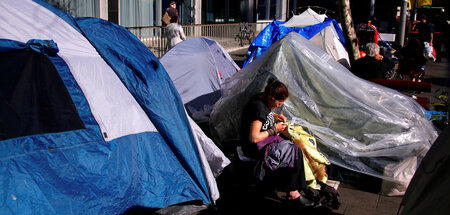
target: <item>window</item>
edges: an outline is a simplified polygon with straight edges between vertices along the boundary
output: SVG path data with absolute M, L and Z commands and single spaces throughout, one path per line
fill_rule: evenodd
M 60 132 L 81 129 L 85 128 L 84 124 L 80 118 L 73 102 L 62 80 L 53 64 L 45 55 L 24 49 L 0 53 L 0 65 L 2 65 L 0 71 L 0 140 L 8 139 L 18 137 L 38 134 Z
M 61 10 L 75 17 L 100 17 L 99 6 L 99 1 L 97 0 L 48 0 L 48 4 L 49 3 Z

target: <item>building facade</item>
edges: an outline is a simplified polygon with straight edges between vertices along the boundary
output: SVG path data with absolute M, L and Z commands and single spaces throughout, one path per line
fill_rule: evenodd
M 176 0 L 181 22 L 182 25 L 197 24 L 234 23 L 245 22 L 255 22 L 259 20 L 285 20 L 292 16 L 295 11 L 297 1 L 293 0 L 223 0 L 219 1 L 215 0 Z M 47 0 L 51 4 L 76 17 L 96 17 L 111 21 L 125 27 L 161 26 L 161 18 L 165 10 L 169 5 L 170 0 Z

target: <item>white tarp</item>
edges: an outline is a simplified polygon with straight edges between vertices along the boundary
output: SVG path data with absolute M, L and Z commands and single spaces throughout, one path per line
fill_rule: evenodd
M 310 41 L 332 56 L 338 61 L 343 62 L 350 66 L 349 56 L 345 48 L 340 41 L 337 33 L 332 23 L 330 23 L 327 27 L 310 39 Z M 326 15 L 322 14 L 322 15 L 318 14 L 314 11 L 309 8 L 302 13 L 302 14 L 294 16 L 285 23 L 284 22 L 283 26 L 288 27 L 304 27 L 313 25 L 321 23 L 326 19 Z
M 322 22 L 325 20 L 326 16 L 325 14 L 320 15 L 313 10 L 309 8 L 299 15 L 295 15 L 288 20 L 283 26 L 288 27 L 303 27 L 317 24 Z

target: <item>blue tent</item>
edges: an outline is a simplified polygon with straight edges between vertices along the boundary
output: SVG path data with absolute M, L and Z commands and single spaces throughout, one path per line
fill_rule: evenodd
M 273 21 L 260 32 L 254 40 L 250 46 L 247 53 L 247 57 L 243 63 L 242 67 L 244 67 L 248 64 L 255 58 L 259 56 L 269 47 L 274 43 L 282 38 L 286 35 L 291 32 L 295 32 L 303 36 L 308 40 L 312 38 L 328 26 L 332 24 L 338 36 L 339 41 L 342 43 L 343 47 L 345 47 L 345 39 L 343 35 L 342 31 L 335 19 L 330 18 L 326 18 L 323 22 L 316 24 L 307 26 L 299 27 L 288 27 L 284 26 L 285 22 L 281 21 Z
M 176 203 L 199 200 L 205 204 L 212 202 L 209 182 L 199 157 L 199 150 L 181 99 L 168 75 L 157 59 L 137 38 L 124 28 L 110 22 L 95 18 L 84 18 L 76 19 L 41 0 L 5 0 L 0 5 L 0 57 L 0 141 L 0 210 L 2 214 L 119 214 L 134 206 L 139 206 L 152 209 L 162 208 Z

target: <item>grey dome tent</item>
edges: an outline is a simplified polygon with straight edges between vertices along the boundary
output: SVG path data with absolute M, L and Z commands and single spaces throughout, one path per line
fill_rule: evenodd
M 289 33 L 280 40 L 273 44 L 260 56 L 223 84 L 224 88 L 224 95 L 216 104 L 211 114 L 210 123 L 211 133 L 218 144 L 226 144 L 228 140 L 246 138 L 239 137 L 240 119 L 243 107 L 248 102 L 249 98 L 263 91 L 268 79 L 274 77 L 287 85 L 290 95 L 282 109 L 276 111 L 283 113 L 288 117 L 288 121 L 304 126 L 317 139 L 319 150 L 326 155 L 333 164 L 361 173 L 381 178 L 402 185 L 405 189 L 417 167 L 416 163 L 421 160 L 438 135 L 432 124 L 424 115 L 425 111 L 415 100 L 396 91 L 357 77 L 322 50 L 297 33 Z
M 181 97 L 190 116 L 197 122 L 207 122 L 211 111 L 215 103 L 221 97 L 221 84 L 233 75 L 240 69 L 228 53 L 224 50 L 222 46 L 215 41 L 204 37 L 195 37 L 184 41 L 178 44 L 162 56 L 159 60 L 166 70 L 173 82 Z

